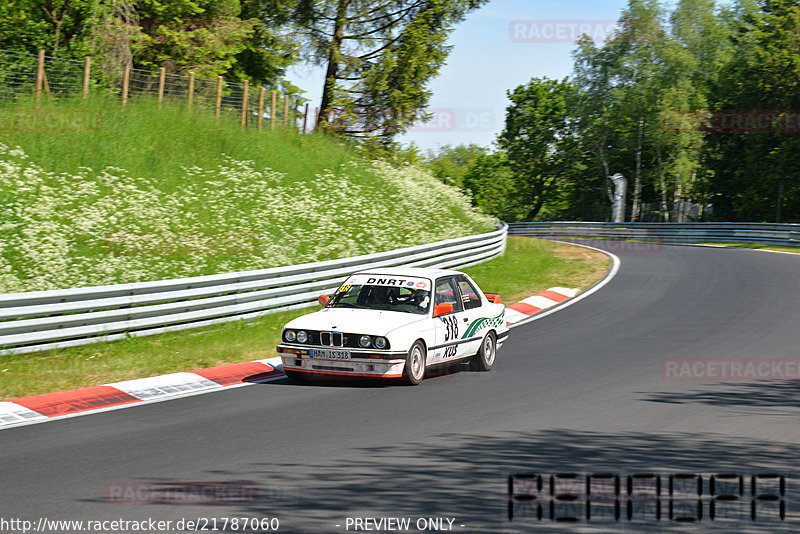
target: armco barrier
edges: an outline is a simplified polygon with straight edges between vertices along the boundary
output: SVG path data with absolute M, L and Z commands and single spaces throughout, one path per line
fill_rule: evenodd
M 509 235 L 516 235 L 549 238 L 580 238 L 631 239 L 662 242 L 685 243 L 725 242 L 734 243 L 760 243 L 790 246 L 800 246 L 800 224 L 754 223 L 615 223 L 593 222 L 522 222 L 509 224 Z
M 142 336 L 203 326 L 232 320 L 253 318 L 278 311 L 315 305 L 319 295 L 334 290 L 349 274 L 362 269 L 395 266 L 461 268 L 480 263 L 502 254 L 505 249 L 508 227 L 504 225 L 496 231 L 386 252 L 341 259 L 253 271 L 160 281 L 0 295 L 0 354 L 17 354 L 119 339 L 129 336 Z

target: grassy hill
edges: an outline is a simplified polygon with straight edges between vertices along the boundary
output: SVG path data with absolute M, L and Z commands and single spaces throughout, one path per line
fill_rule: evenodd
M 222 117 L 218 123 L 212 113 L 187 110 L 185 106 L 167 102 L 160 107 L 151 100 L 131 101 L 124 110 L 118 101 L 94 99 L 45 105 L 38 111 L 24 105 L 0 110 L 0 293 L 141 281 L 273 267 L 382 251 L 491 230 L 496 221 L 473 210 L 467 198 L 421 169 L 367 161 L 335 139 L 322 135 L 302 135 L 289 131 L 241 130 L 233 117 Z

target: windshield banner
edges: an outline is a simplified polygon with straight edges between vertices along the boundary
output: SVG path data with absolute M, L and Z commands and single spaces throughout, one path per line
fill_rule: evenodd
M 430 290 L 431 284 L 430 280 L 422 278 L 412 277 L 403 277 L 399 276 L 363 274 L 351 276 L 342 287 L 356 285 L 372 285 L 394 287 L 412 289 L 417 289 Z

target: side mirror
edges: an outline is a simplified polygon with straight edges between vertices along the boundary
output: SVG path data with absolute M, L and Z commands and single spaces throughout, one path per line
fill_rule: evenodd
M 433 317 L 436 317 L 453 313 L 454 308 L 452 303 L 440 303 L 435 306 L 434 310 Z
M 496 304 L 500 304 L 502 303 L 499 294 L 489 293 L 485 293 L 486 298 L 491 302 Z
M 330 300 L 330 296 L 326 295 L 320 295 L 318 299 L 320 305 L 325 307 Z

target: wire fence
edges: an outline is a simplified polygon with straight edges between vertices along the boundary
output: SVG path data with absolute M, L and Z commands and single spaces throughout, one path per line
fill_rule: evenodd
M 87 56 L 83 61 L 50 56 L 41 51 L 38 55 L 0 49 L 0 107 L 11 106 L 25 100 L 35 99 L 37 103 L 42 99 L 57 100 L 97 94 L 115 95 L 124 106 L 130 99 L 145 96 L 153 97 L 159 100 L 180 101 L 190 107 L 219 114 L 236 114 L 242 127 L 291 127 L 301 131 L 313 129 L 318 111 L 311 117 L 308 105 L 298 95 L 282 94 L 264 87 L 252 87 L 248 82 L 240 83 L 227 81 L 220 77 L 213 79 L 196 78 L 192 73 L 185 75 L 167 73 L 163 68 L 156 71 L 128 67 L 112 70 L 92 64 L 92 58 Z

